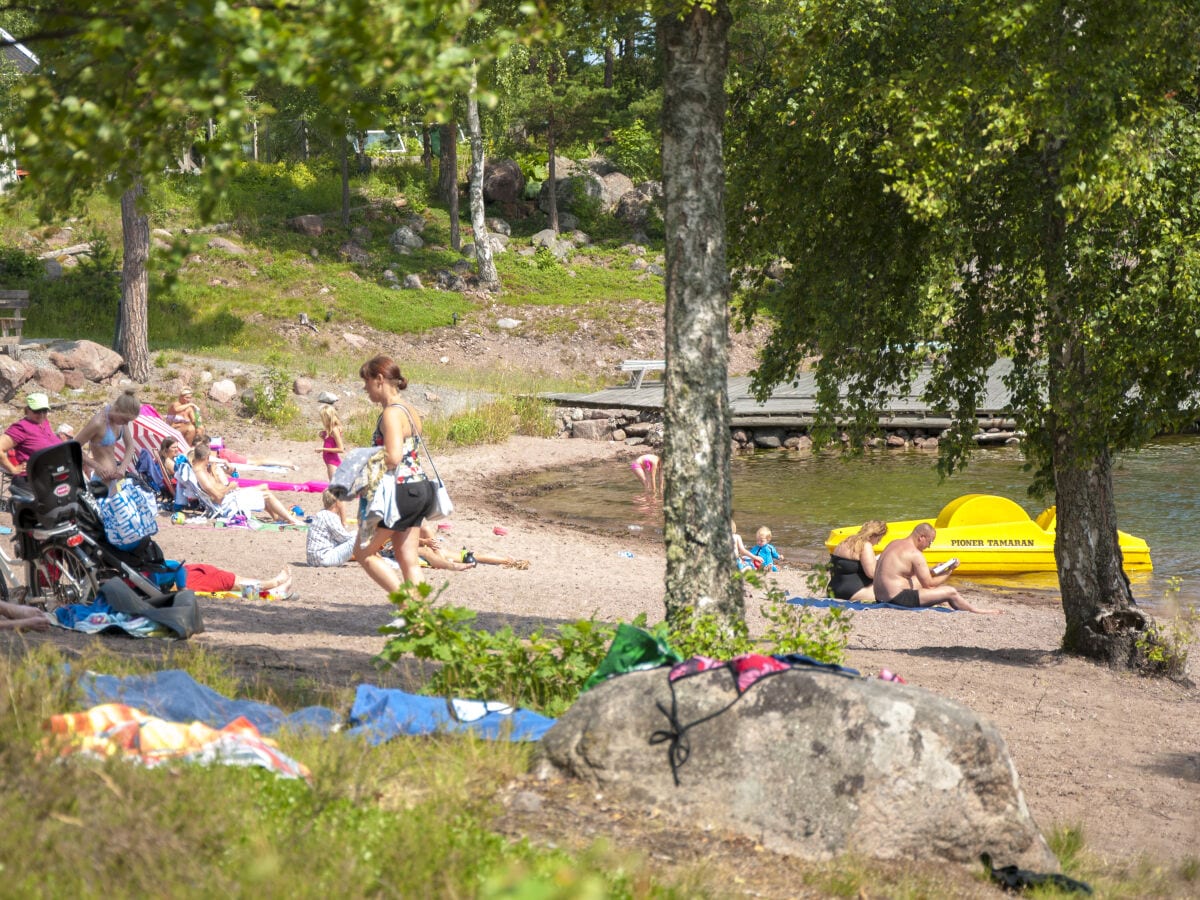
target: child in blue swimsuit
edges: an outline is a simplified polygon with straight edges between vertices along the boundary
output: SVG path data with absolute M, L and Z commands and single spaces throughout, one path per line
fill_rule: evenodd
M 761 571 L 779 572 L 776 562 L 783 562 L 782 558 L 777 549 L 771 542 L 772 538 L 772 532 L 768 527 L 764 526 L 758 529 L 756 533 L 756 544 L 749 549 L 750 553 L 761 561 Z

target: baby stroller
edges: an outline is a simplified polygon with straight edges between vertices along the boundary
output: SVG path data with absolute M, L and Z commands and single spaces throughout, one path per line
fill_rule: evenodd
M 17 553 L 24 562 L 27 589 L 25 602 L 45 606 L 92 603 L 102 581 L 117 576 L 148 597 L 160 593 L 154 584 L 144 573 L 163 563 L 162 551 L 149 536 L 126 551 L 113 546 L 105 536 L 96 495 L 107 494 L 103 485 L 90 486 L 83 480 L 82 451 L 77 441 L 67 441 L 34 453 L 26 463 L 27 484 L 12 486 L 11 507 Z

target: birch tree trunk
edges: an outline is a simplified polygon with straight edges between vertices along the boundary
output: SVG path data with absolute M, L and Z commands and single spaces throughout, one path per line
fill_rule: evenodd
M 664 534 L 666 554 L 666 617 L 673 623 L 687 623 L 693 612 L 714 615 L 727 622 L 745 617 L 741 584 L 735 580 L 731 538 L 730 416 L 727 396 L 729 280 L 726 261 L 722 132 L 726 105 L 724 89 L 730 16 L 726 0 L 716 0 L 707 11 L 697 3 L 685 18 L 667 15 L 657 20 L 658 41 L 664 58 L 663 133 L 663 173 L 666 244 L 666 339 L 664 477 Z
M 1123 566 L 1118 535 L 1111 458 L 1107 450 L 1082 461 L 1073 430 L 1056 427 L 1053 450 L 1056 498 L 1055 558 L 1066 625 L 1062 648 L 1114 666 L 1138 667 L 1137 638 L 1144 632 L 1148 619 L 1136 606 Z M 1050 392 L 1068 418 L 1073 386 L 1086 383 L 1086 359 L 1074 340 L 1068 337 L 1050 351 Z
M 1093 376 L 1086 351 L 1067 303 L 1071 286 L 1064 249 L 1067 242 L 1067 223 L 1057 196 L 1061 179 L 1059 156 L 1064 143 L 1053 140 L 1043 152 L 1043 177 L 1042 250 L 1046 275 L 1049 411 L 1045 425 L 1053 441 L 1051 448 L 1056 497 L 1055 558 L 1066 625 L 1062 648 L 1114 666 L 1137 667 L 1137 643 L 1149 620 L 1136 606 L 1124 569 L 1118 536 L 1111 458 L 1108 450 L 1086 449 L 1080 435 L 1064 423 L 1087 421 L 1088 388 Z
M 486 227 L 483 188 L 485 163 L 477 94 L 477 78 L 473 67 L 467 103 L 468 126 L 471 146 L 471 165 L 469 177 L 470 208 L 478 275 L 481 285 L 491 292 L 499 288 L 499 280 Z
M 150 242 L 148 218 L 139 206 L 144 193 L 144 184 L 138 179 L 123 193 L 121 202 L 123 245 L 123 258 L 121 284 L 121 298 L 118 315 L 115 349 L 124 359 L 129 376 L 135 382 L 144 383 L 150 380 L 152 369 L 148 346 L 148 261 Z
M 452 121 L 440 126 L 440 144 L 439 194 L 447 205 L 449 214 L 450 234 L 450 246 L 456 251 L 461 250 L 461 238 L 459 196 L 457 152 L 457 123 Z

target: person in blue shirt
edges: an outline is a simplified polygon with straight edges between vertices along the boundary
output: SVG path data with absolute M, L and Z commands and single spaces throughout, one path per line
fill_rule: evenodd
M 761 561 L 761 571 L 770 571 L 775 572 L 779 571 L 776 561 L 783 562 L 782 558 L 777 549 L 771 542 L 772 538 L 772 532 L 768 527 L 764 526 L 758 529 L 756 533 L 756 544 L 749 549 L 750 553 Z

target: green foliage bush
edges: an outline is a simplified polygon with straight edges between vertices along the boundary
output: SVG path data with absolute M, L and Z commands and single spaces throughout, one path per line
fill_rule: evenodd
M 235 220 L 247 227 L 263 222 L 276 222 L 302 214 L 338 210 L 341 205 L 341 186 L 330 161 L 323 166 L 301 162 L 255 163 L 246 161 L 239 166 L 230 180 L 225 196 L 216 208 L 215 215 L 219 220 Z
M 545 437 L 553 436 L 555 428 L 552 406 L 535 398 L 517 398 L 505 397 L 445 419 L 431 419 L 423 423 L 423 436 L 427 443 L 434 447 L 449 445 L 472 446 L 502 442 L 515 433 Z
M 842 664 L 852 625 L 853 614 L 838 607 L 822 611 L 788 603 L 784 592 L 773 583 L 767 590 L 761 612 L 771 625 L 760 641 L 752 639 L 743 619 L 729 624 L 712 614 L 696 613 L 689 619 L 673 623 L 668 636 L 669 644 L 685 657 L 701 655 L 724 659 L 751 652 L 766 652 L 780 654 L 800 653 L 825 663 Z M 738 577 L 755 586 L 761 586 L 758 576 L 745 572 Z
M 415 589 L 406 584 L 391 596 L 405 624 L 381 629 L 389 637 L 378 661 L 391 665 L 407 654 L 441 665 L 422 689 L 427 694 L 502 701 L 557 716 L 575 701 L 585 681 L 601 664 L 616 628 L 593 619 L 564 624 L 553 634 L 540 627 L 524 637 L 506 626 L 493 633 L 473 627 L 476 612 L 459 606 L 436 606 L 432 588 L 426 583 Z M 853 616 L 841 609 L 818 611 L 788 604 L 782 591 L 772 585 L 762 611 L 772 626 L 761 641 L 752 640 L 744 620 L 726 626 L 712 614 L 700 614 L 667 630 L 665 622 L 656 626 L 654 632 L 685 658 L 698 654 L 724 660 L 748 652 L 803 653 L 825 663 L 843 663 Z M 632 624 L 645 629 L 645 615 L 636 618 Z
M 94 247 L 89 255 L 79 255 L 77 267 L 64 270 L 62 277 L 52 280 L 36 279 L 28 283 L 31 302 L 25 333 L 31 336 L 44 336 L 86 338 L 108 346 L 112 342 L 120 296 L 120 259 L 106 236 L 99 232 L 93 232 L 86 238 Z
M 516 153 L 513 157 L 525 178 L 527 182 L 543 182 L 549 177 L 548 154 L 544 151 L 525 151 Z
M 614 129 L 612 144 L 608 151 L 609 156 L 620 171 L 636 182 L 661 179 L 661 152 L 659 136 L 650 132 L 639 118 L 627 127 Z
M 574 702 L 582 685 L 603 659 L 616 628 L 589 619 L 561 625 L 553 635 L 540 627 L 523 637 L 506 625 L 494 633 L 473 627 L 476 612 L 459 606 L 434 606 L 430 585 L 422 584 L 415 592 L 404 586 L 390 597 L 407 623 L 402 627 L 385 626 L 381 631 L 390 636 L 379 658 L 383 663 L 394 663 L 407 654 L 441 665 L 422 689 L 427 694 L 475 699 L 499 700 L 556 717 Z
M 291 379 L 286 370 L 272 366 L 268 370 L 263 380 L 254 387 L 246 405 L 252 415 L 268 423 L 279 426 L 292 422 L 299 414 L 299 410 L 291 399 Z
M 38 276 L 42 271 L 42 264 L 36 255 L 25 251 L 17 247 L 5 246 L 0 246 L 0 279 L 6 285 L 23 284 L 28 280 Z

